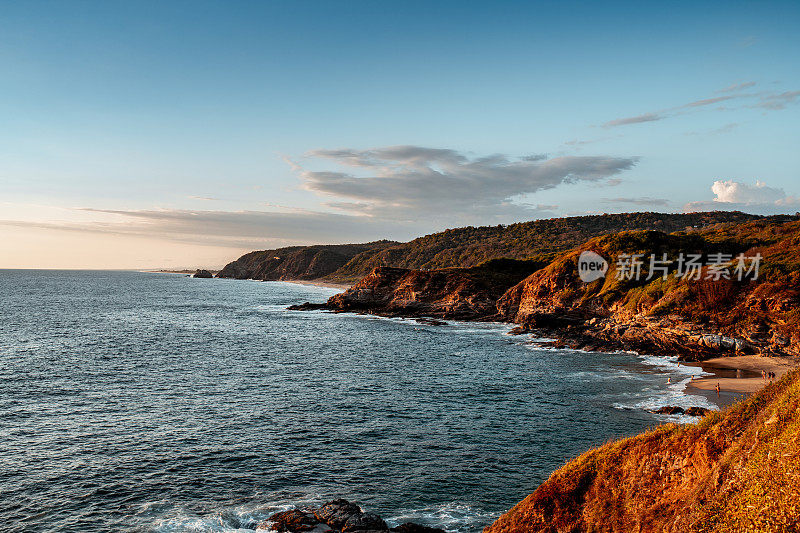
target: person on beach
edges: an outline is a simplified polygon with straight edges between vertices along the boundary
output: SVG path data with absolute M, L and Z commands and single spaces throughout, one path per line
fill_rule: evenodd
M 671 382 L 671 378 L 669 377 L 668 376 L 667 384 L 670 384 Z
M 718 396 L 720 395 L 720 387 L 719 383 L 717 383 L 715 389 Z

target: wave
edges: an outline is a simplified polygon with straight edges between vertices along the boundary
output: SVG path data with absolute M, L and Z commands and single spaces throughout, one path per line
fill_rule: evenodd
M 478 509 L 472 506 L 456 502 L 452 502 L 435 506 L 431 506 L 419 509 L 401 510 L 396 514 L 385 519 L 389 527 L 394 527 L 406 522 L 412 522 L 433 527 L 438 527 L 454 533 L 465 533 L 479 531 L 484 527 L 492 523 L 501 515 L 503 511 L 491 512 Z
M 141 506 L 135 515 L 136 531 L 158 533 L 248 533 L 256 530 L 257 526 L 274 513 L 296 508 L 321 505 L 325 502 L 318 494 L 291 500 L 279 500 L 268 503 L 233 506 L 203 513 L 194 512 L 185 508 L 176 506 L 164 501 L 150 502 Z M 489 512 L 458 502 L 453 502 L 417 509 L 404 509 L 383 517 L 389 527 L 395 527 L 407 522 L 441 528 L 450 533 L 474 533 L 491 523 L 502 514 L 502 511 Z

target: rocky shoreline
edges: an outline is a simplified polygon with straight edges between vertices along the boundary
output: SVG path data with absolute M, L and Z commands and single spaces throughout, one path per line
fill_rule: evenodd
M 398 526 L 390 528 L 382 518 L 375 514 L 365 512 L 356 504 L 343 499 L 338 499 L 329 502 L 319 507 L 306 507 L 279 512 L 272 515 L 257 526 L 256 531 L 275 531 L 281 533 L 429 533 L 445 533 L 443 529 L 429 527 L 409 522 Z

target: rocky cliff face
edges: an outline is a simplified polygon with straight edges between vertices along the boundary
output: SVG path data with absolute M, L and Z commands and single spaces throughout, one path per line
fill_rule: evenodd
M 228 264 L 218 273 L 217 277 L 225 278 L 267 280 L 308 280 L 322 278 L 334 272 L 360 253 L 377 250 L 396 244 L 390 241 L 378 241 L 373 243 L 359 244 L 302 246 L 251 252 Z
M 533 493 L 485 529 L 485 533 L 610 531 L 669 532 L 796 531 L 800 520 L 800 419 L 795 415 L 800 407 L 800 371 L 794 371 L 749 399 L 722 412 L 712 413 L 696 424 L 682 426 L 667 424 L 635 437 L 611 443 L 583 454 L 557 471 Z
M 800 230 L 800 222 L 759 221 L 746 224 L 672 235 L 655 232 L 627 232 L 594 239 L 533 274 L 505 293 L 498 301 L 499 315 L 530 330 L 543 329 L 558 330 L 562 345 L 593 349 L 627 349 L 681 356 L 685 359 L 697 359 L 718 354 L 757 353 L 780 355 L 800 355 L 800 317 L 797 310 L 800 305 Z M 762 257 L 758 278 L 706 280 L 708 269 L 703 270 L 699 280 L 675 277 L 676 261 L 670 266 L 668 279 L 662 279 L 660 272 L 650 279 L 649 264 L 644 264 L 638 280 L 619 277 L 615 259 L 621 253 L 663 256 L 674 259 L 681 253 L 744 255 Z M 580 251 L 590 250 L 609 260 L 609 269 L 604 278 L 585 284 L 578 276 L 577 266 Z
M 332 297 L 328 300 L 326 307 L 332 310 L 365 312 L 384 315 L 427 316 L 456 319 L 486 319 L 497 315 L 496 302 L 506 289 L 516 283 L 541 265 L 534 262 L 507 260 L 495 260 L 473 268 L 460 269 L 456 268 L 425 271 L 386 267 L 378 267 L 347 291 Z

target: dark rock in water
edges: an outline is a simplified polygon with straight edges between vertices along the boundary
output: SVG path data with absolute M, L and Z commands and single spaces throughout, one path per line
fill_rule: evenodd
M 650 411 L 656 414 L 665 414 L 669 415 L 684 414 L 684 409 L 678 406 L 665 406 L 658 409 Z
M 423 317 L 418 319 L 417 317 L 416 322 L 421 324 L 433 326 L 443 326 L 449 324 L 445 321 L 439 320 L 431 318 Z
M 288 310 L 293 310 L 304 311 L 313 310 L 326 309 L 328 304 L 322 303 L 316 303 L 306 302 L 302 304 L 297 304 L 287 307 Z
M 694 406 L 686 409 L 685 414 L 691 416 L 698 416 L 700 417 L 705 415 L 710 412 L 710 409 Z
M 678 406 L 665 406 L 658 409 L 649 411 L 656 414 L 676 415 L 685 414 L 691 416 L 705 416 L 709 411 L 708 409 L 696 406 L 691 407 L 684 409 Z
M 283 533 L 300 533 L 314 530 L 319 523 L 314 514 L 297 509 L 275 513 L 259 526 L 259 529 L 266 529 Z
M 368 513 L 359 513 L 351 516 L 345 523 L 342 528 L 342 533 L 345 533 L 361 531 L 387 531 L 388 527 L 382 518 L 374 514 Z
M 202 269 L 197 269 L 195 273 L 191 276 L 197 278 L 213 278 L 213 274 L 210 271 Z
M 376 533 L 392 531 L 398 533 L 445 533 L 444 530 L 409 523 L 390 529 L 381 517 L 371 513 L 365 513 L 359 506 L 344 499 L 338 499 L 327 503 L 319 508 L 296 509 L 275 513 L 256 527 L 256 531 L 276 531 L 280 533 Z
M 336 529 L 341 529 L 352 516 L 364 514 L 359 506 L 344 499 L 338 499 L 327 503 L 319 509 L 313 511 L 317 519 Z
M 509 333 L 511 335 L 521 335 L 525 334 L 530 333 L 530 329 L 524 326 L 517 326 L 510 330 Z
M 445 533 L 444 529 L 437 528 L 433 528 L 412 523 L 405 523 L 392 529 L 388 530 L 395 533 Z

